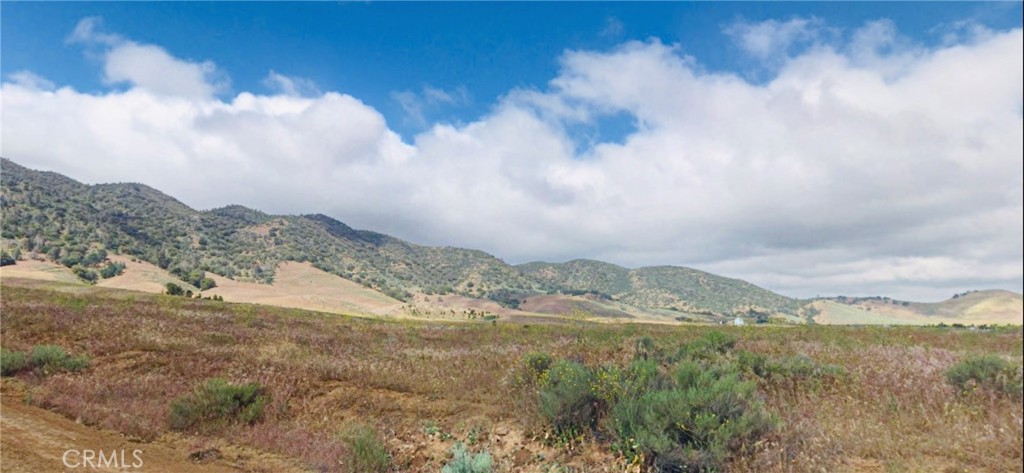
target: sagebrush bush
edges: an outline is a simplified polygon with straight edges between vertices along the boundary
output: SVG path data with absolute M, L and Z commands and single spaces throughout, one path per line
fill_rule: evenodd
M 637 342 L 634 360 L 627 366 L 605 365 L 592 369 L 578 363 L 562 360 L 552 363 L 539 384 L 539 407 L 557 436 L 569 432 L 582 433 L 588 428 L 598 428 L 615 441 L 615 445 L 621 453 L 656 471 L 705 471 L 726 468 L 733 455 L 745 450 L 774 428 L 776 422 L 758 396 L 756 382 L 744 377 L 754 374 L 766 377 L 774 369 L 809 377 L 822 369 L 808 360 L 773 362 L 764 357 L 731 353 L 737 339 L 717 332 L 712 332 L 681 347 L 674 355 L 666 356 L 648 338 Z
M 703 359 L 713 359 L 732 350 L 737 342 L 737 338 L 717 331 L 712 331 L 682 347 L 680 351 L 680 358 Z
M 197 427 L 219 427 L 229 424 L 239 422 L 250 424 L 254 423 L 262 417 L 263 409 L 269 401 L 269 396 L 264 387 L 257 383 L 234 384 L 218 377 L 208 380 L 189 395 L 180 397 L 171 404 L 170 425 L 172 429 L 181 430 Z
M 650 389 L 656 388 L 663 380 L 658 362 L 650 359 L 638 358 L 623 369 L 613 365 L 601 366 L 594 370 L 593 378 L 591 382 L 591 390 L 599 402 L 605 406 L 610 406 L 624 398 L 636 396 Z
M 751 381 L 743 381 L 736 366 L 705 368 L 694 361 L 686 360 L 677 366 L 672 380 L 662 380 L 662 386 L 621 400 L 612 407 L 610 422 L 619 441 L 619 447 L 625 454 L 642 458 L 658 471 L 702 471 L 722 468 L 733 453 L 754 442 L 774 427 L 774 421 L 755 394 L 756 385 Z
M 560 360 L 553 363 L 548 371 L 541 377 L 539 391 L 539 408 L 544 417 L 550 422 L 556 433 L 560 435 L 581 433 L 596 422 L 594 404 L 597 398 L 592 390 L 593 374 L 590 369 L 580 363 L 564 360 Z
M 540 352 L 528 353 L 524 358 L 524 365 L 526 373 L 526 379 L 531 382 L 535 382 L 548 371 L 553 361 L 551 354 Z
M 977 388 L 981 388 L 1008 395 L 1019 399 L 1022 395 L 1022 372 L 1021 367 L 995 355 L 972 356 L 958 363 L 947 371 L 947 381 L 962 392 L 967 392 Z
M 367 425 L 358 424 L 347 427 L 340 435 L 342 439 L 349 448 L 349 456 L 347 462 L 349 471 L 357 472 L 378 473 L 387 471 L 391 464 L 391 458 L 376 429 Z
M 22 368 L 33 368 L 38 369 L 45 375 L 61 372 L 77 372 L 89 366 L 89 359 L 84 356 L 74 357 L 65 352 L 63 348 L 55 345 L 36 345 L 29 353 Z
M 481 452 L 476 454 L 470 453 L 462 443 L 456 443 L 452 449 L 452 459 L 442 467 L 441 473 L 490 473 L 492 470 L 492 458 L 490 454 L 486 452 Z
M 5 376 L 10 376 L 24 369 L 28 366 L 26 355 L 22 352 L 11 351 L 4 349 L 0 349 L 0 375 Z

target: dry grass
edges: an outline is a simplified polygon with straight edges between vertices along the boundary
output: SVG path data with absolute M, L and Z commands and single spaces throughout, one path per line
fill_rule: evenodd
M 124 271 L 121 275 L 108 279 L 101 279 L 96 286 L 154 293 L 163 293 L 166 289 L 166 283 L 174 283 L 185 289 L 198 292 L 198 288 L 191 285 L 174 276 L 167 271 L 150 263 L 126 256 L 112 254 L 107 257 L 112 261 L 121 263 L 125 265 Z
M 475 440 L 474 450 L 486 449 L 494 455 L 497 471 L 544 471 L 556 464 L 584 471 L 624 471 L 624 460 L 611 457 L 601 443 L 592 439 L 570 451 L 545 445 L 538 437 L 544 433 L 515 382 L 523 355 L 537 350 L 594 364 L 631 359 L 637 338 L 650 335 L 659 346 L 672 347 L 720 327 L 571 324 L 466 323 L 452 324 L 360 319 L 269 307 L 117 292 L 93 288 L 29 287 L 5 278 L 2 295 L 4 349 L 23 350 L 37 344 L 54 344 L 93 360 L 86 371 L 38 378 L 19 374 L 29 386 L 32 402 L 99 426 L 150 439 L 167 433 L 170 403 L 207 378 L 220 377 L 235 382 L 257 382 L 267 387 L 272 399 L 260 424 L 230 426 L 213 438 L 197 437 L 197 442 L 231 442 L 287 455 L 321 471 L 345 471 L 350 452 L 341 433 L 355 421 L 377 429 L 389 449 L 395 471 L 439 471 L 455 441 Z M 728 327 L 740 340 L 737 348 L 775 357 L 803 354 L 818 362 L 841 365 L 849 375 L 834 383 L 813 386 L 764 383 L 759 389 L 783 423 L 775 434 L 733 464 L 736 471 L 801 471 L 866 470 L 889 471 L 1012 471 L 1021 467 L 1022 403 L 981 391 L 962 396 L 945 382 L 945 371 L 965 356 L 991 352 L 1020 363 L 1022 343 L 1020 329 L 989 332 L 924 328 L 851 328 L 847 327 Z
M 23 278 L 62 282 L 67 283 L 79 283 L 80 281 L 68 268 L 53 262 L 33 260 L 23 260 L 14 265 L 0 267 L 0 278 Z
M 403 304 L 381 293 L 348 280 L 313 267 L 311 263 L 283 262 L 276 268 L 274 281 L 272 285 L 236 281 L 209 273 L 218 286 L 203 295 L 220 295 L 230 301 L 244 301 L 281 307 L 308 309 L 336 313 L 380 314 L 396 312 Z

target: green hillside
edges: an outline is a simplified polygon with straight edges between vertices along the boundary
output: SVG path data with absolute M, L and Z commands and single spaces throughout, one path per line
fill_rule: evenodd
M 128 255 L 154 264 L 198 286 L 207 272 L 238 280 L 272 283 L 278 263 L 285 261 L 309 262 L 319 268 L 406 301 L 414 293 L 461 295 L 489 299 L 513 308 L 532 295 L 561 293 L 575 295 L 591 294 L 644 310 L 663 310 L 723 316 L 777 312 L 796 313 L 798 302 L 742 281 L 681 267 L 626 268 L 593 260 L 576 260 L 561 264 L 531 263 L 514 267 L 487 253 L 470 249 L 419 246 L 384 234 L 355 229 L 326 215 L 271 215 L 237 205 L 199 212 L 149 186 L 133 183 L 86 185 L 55 173 L 33 171 L 3 159 L 0 194 L 3 216 L 1 232 L 5 250 L 19 258 L 46 258 L 67 266 L 84 279 L 97 279 L 105 266 L 108 252 Z
M 280 261 L 308 261 L 320 268 L 399 298 L 407 298 L 410 291 L 456 293 L 480 297 L 512 291 L 533 291 L 535 283 L 510 266 L 488 254 L 470 249 L 421 247 L 383 234 L 355 230 L 340 222 L 324 215 L 274 216 L 237 205 L 199 212 L 160 192 L 142 184 L 85 185 L 55 173 L 33 171 L 3 159 L 0 201 L 3 210 L 2 237 L 14 250 L 27 256 L 40 254 L 69 266 L 92 266 L 83 258 L 113 252 L 134 256 L 184 277 L 195 271 L 207 271 L 235 279 L 272 283 L 275 268 Z
M 589 260 L 576 260 L 561 264 L 535 262 L 517 266 L 525 274 L 541 281 L 557 290 L 569 293 L 593 293 L 644 309 L 669 309 L 681 312 L 714 314 L 718 315 L 787 313 L 796 314 L 801 304 L 798 300 L 779 295 L 741 280 L 728 278 L 689 268 L 670 266 L 647 267 L 632 270 L 604 262 Z
M 524 273 L 543 283 L 552 289 L 559 290 L 565 292 L 592 293 L 612 297 L 621 297 L 632 290 L 632 286 L 629 269 L 612 264 L 599 261 L 579 259 L 560 264 L 537 262 L 528 263 L 516 266 Z

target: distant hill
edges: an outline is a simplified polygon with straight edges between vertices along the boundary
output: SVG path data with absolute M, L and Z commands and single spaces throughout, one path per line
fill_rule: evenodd
M 689 268 L 669 266 L 647 267 L 632 270 L 604 262 L 589 260 L 575 260 L 566 263 L 558 264 L 536 262 L 516 266 L 525 274 L 557 290 L 572 294 L 590 293 L 645 309 L 665 309 L 688 313 L 763 315 L 778 313 L 796 314 L 802 304 L 799 300 L 783 296 L 741 280 L 728 278 Z
M 275 300 L 313 304 L 310 299 L 295 298 L 280 291 L 299 290 L 296 273 L 360 297 L 359 307 L 391 307 L 392 299 L 450 310 L 456 305 L 472 308 L 497 307 L 524 313 L 564 314 L 577 310 L 608 318 L 653 317 L 663 319 L 722 321 L 740 315 L 762 320 L 775 316 L 788 320 L 865 320 L 862 313 L 872 313 L 874 319 L 953 320 L 990 320 L 993 313 L 1004 319 L 1020 320 L 1020 295 L 1011 293 L 994 296 L 972 293 L 938 305 L 857 300 L 803 301 L 777 294 L 749 283 L 685 267 L 663 266 L 631 269 L 594 260 L 511 265 L 485 252 L 463 248 L 421 246 L 384 234 L 356 229 L 325 215 L 273 215 L 236 205 L 200 212 L 151 187 L 137 183 L 86 185 L 56 173 L 30 170 L 4 158 L 0 162 L 0 235 L 6 260 L 19 259 L 18 270 L 4 273 L 21 275 L 35 271 L 49 278 L 75 278 L 100 285 L 157 288 L 169 278 L 180 278 L 185 289 L 215 294 L 255 294 L 252 284 L 273 284 L 282 268 L 288 269 L 288 284 L 275 285 Z M 153 265 L 140 277 L 143 266 L 133 266 L 124 280 L 109 281 L 131 258 Z M 318 272 L 329 273 L 388 296 L 378 301 L 372 293 L 357 291 Z M 57 262 L 69 271 L 46 265 L 43 261 Z M 210 292 L 209 285 L 218 283 L 226 289 Z M 309 290 L 326 297 L 327 287 Z
M 278 264 L 285 261 L 310 262 L 318 268 L 375 289 L 398 299 L 407 299 L 413 292 L 436 293 L 456 293 L 482 298 L 498 291 L 535 291 L 535 283 L 504 262 L 484 252 L 454 248 L 425 247 L 373 232 L 355 230 L 324 215 L 274 216 L 237 205 L 199 212 L 148 186 L 137 183 L 86 185 L 54 173 L 33 171 L 3 159 L 0 201 L 3 211 L 2 237 L 23 253 L 42 255 L 73 268 L 99 249 L 136 257 L 183 277 L 198 270 L 242 281 L 272 283 Z
M 885 297 L 837 297 L 820 300 L 811 305 L 817 309 L 814 322 L 826 324 L 929 324 L 968 324 L 972 325 L 991 324 L 1024 324 L 1024 300 L 1020 294 L 1002 290 L 984 290 L 958 294 L 944 301 L 932 303 L 901 301 Z

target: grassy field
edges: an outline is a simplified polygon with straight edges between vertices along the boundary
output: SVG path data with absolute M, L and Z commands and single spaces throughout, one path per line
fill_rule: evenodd
M 24 385 L 27 401 L 99 429 L 109 429 L 148 442 L 183 435 L 194 450 L 230 452 L 232 446 L 288 458 L 314 471 L 374 471 L 437 472 L 450 460 L 452 447 L 460 441 L 472 452 L 489 452 L 496 472 L 641 471 L 640 466 L 612 448 L 616 441 L 600 425 L 568 438 L 556 435 L 537 407 L 537 391 L 523 381 L 525 355 L 538 352 L 592 366 L 627 363 L 656 349 L 667 353 L 719 330 L 735 341 L 735 349 L 773 360 L 805 359 L 817 366 L 833 366 L 840 375 L 828 379 L 751 377 L 756 393 L 778 424 L 755 442 L 735 446 L 723 469 L 731 471 L 1019 471 L 1022 459 L 1022 407 L 1019 396 L 986 389 L 957 390 L 947 382 L 947 370 L 969 356 L 992 354 L 1014 365 L 1019 380 L 1023 344 L 1020 328 L 986 331 L 916 327 L 728 327 L 621 324 L 496 322 L 429 323 L 404 320 L 354 318 L 300 310 L 184 298 L 4 277 L 2 289 L 2 348 L 25 353 L 40 345 L 57 345 L 73 355 L 89 357 L 88 367 L 68 373 L 26 369 L 2 381 Z M 172 407 L 214 378 L 262 387 L 264 407 L 258 420 L 172 429 Z

